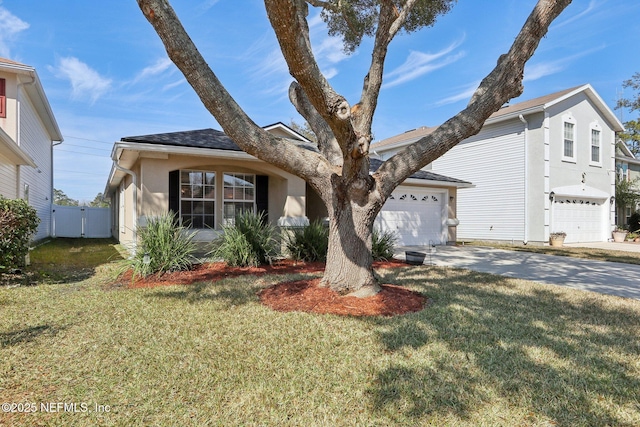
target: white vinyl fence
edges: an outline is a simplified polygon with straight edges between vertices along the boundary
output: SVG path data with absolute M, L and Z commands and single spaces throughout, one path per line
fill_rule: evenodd
M 54 237 L 83 238 L 107 238 L 111 237 L 111 219 L 110 208 L 101 208 L 81 206 L 65 206 L 53 205 L 52 220 L 52 233 Z

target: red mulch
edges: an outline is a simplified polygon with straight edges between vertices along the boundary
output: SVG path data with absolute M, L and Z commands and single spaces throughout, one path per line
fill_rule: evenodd
M 393 316 L 422 310 L 428 298 L 418 293 L 395 285 L 382 285 L 382 290 L 376 295 L 366 298 L 359 298 L 351 296 L 342 296 L 325 287 L 319 287 L 320 278 L 311 278 L 306 280 L 278 283 L 260 291 L 259 298 L 263 304 L 275 310 L 284 312 L 297 311 L 355 316 Z M 284 260 L 270 265 L 255 267 L 230 267 L 220 262 L 199 265 L 188 271 L 169 273 L 159 276 L 154 275 L 132 281 L 132 273 L 128 272 L 120 278 L 120 283 L 125 284 L 130 288 L 148 288 L 173 285 L 189 285 L 197 282 L 212 281 L 243 275 L 251 275 L 260 276 L 268 274 L 314 273 L 324 271 L 324 263 L 317 262 L 309 263 Z M 408 265 L 400 261 L 393 260 L 382 262 L 374 262 L 374 268 L 394 268 Z

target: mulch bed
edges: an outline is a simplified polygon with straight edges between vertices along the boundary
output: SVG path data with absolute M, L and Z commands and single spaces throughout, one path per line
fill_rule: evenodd
M 385 284 L 380 292 L 372 297 L 362 298 L 340 295 L 328 288 L 319 286 L 320 278 L 310 278 L 298 281 L 278 283 L 260 291 L 258 295 L 263 304 L 275 310 L 285 312 L 296 311 L 353 316 L 393 316 L 423 310 L 428 298 L 418 293 L 398 286 Z M 283 260 L 270 265 L 255 267 L 230 267 L 221 262 L 201 264 L 188 271 L 169 273 L 159 276 L 154 275 L 133 280 L 131 271 L 126 273 L 120 278 L 120 283 L 130 288 L 149 288 L 174 285 L 188 285 L 199 282 L 219 280 L 244 275 L 260 276 L 270 274 L 317 273 L 324 271 L 324 263 L 317 262 L 311 263 Z M 392 261 L 374 262 L 374 269 L 404 267 L 409 266 L 401 261 L 391 260 Z

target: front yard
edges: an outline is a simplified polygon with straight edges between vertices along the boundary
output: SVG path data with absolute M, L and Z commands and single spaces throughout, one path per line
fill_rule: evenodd
M 439 425 L 563 425 L 640 425 L 640 302 L 467 271 L 423 266 L 379 270 L 384 282 L 402 285 L 427 295 L 431 303 L 422 311 L 404 316 L 360 318 L 274 311 L 260 304 L 256 292 L 274 283 L 304 277 L 296 274 L 226 278 L 220 281 L 141 289 L 113 286 L 114 264 L 82 264 L 82 241 L 55 250 L 66 258 L 75 253 L 76 269 L 90 269 L 92 274 L 55 273 L 55 262 L 47 276 L 37 250 L 32 253 L 33 267 L 45 277 L 57 277 L 34 286 L 0 286 L 0 403 L 15 403 L 14 407 L 3 405 L 0 425 L 119 426 L 288 425 Z M 111 246 L 112 260 L 118 252 Z

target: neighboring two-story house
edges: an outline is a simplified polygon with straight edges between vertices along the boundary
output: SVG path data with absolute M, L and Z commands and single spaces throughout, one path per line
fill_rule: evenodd
M 36 210 L 41 221 L 33 240 L 40 240 L 51 235 L 51 214 L 53 195 L 53 145 L 63 139 L 35 68 L 0 57 L 0 194 L 6 198 L 14 199 L 19 198 L 27 200 Z
M 637 159 L 624 142 L 619 140 L 616 146 L 616 154 L 615 158 L 618 181 L 623 180 L 629 182 L 635 182 L 635 187 L 640 193 L 640 159 Z M 616 212 L 618 225 L 625 225 L 629 224 L 629 219 L 634 212 L 640 210 L 640 206 L 628 206 L 622 207 Z
M 504 107 L 491 116 L 478 134 L 463 141 L 426 168 L 435 172 L 456 177 L 473 183 L 474 187 L 458 193 L 456 202 L 458 219 L 457 240 L 491 240 L 540 244 L 547 242 L 551 232 L 567 232 L 566 242 L 586 242 L 605 241 L 610 238 L 615 218 L 615 133 L 623 130 L 623 126 L 611 110 L 590 85 L 584 85 Z M 434 128 L 423 127 L 373 144 L 371 148 L 385 160 L 401 148 L 432 132 Z

